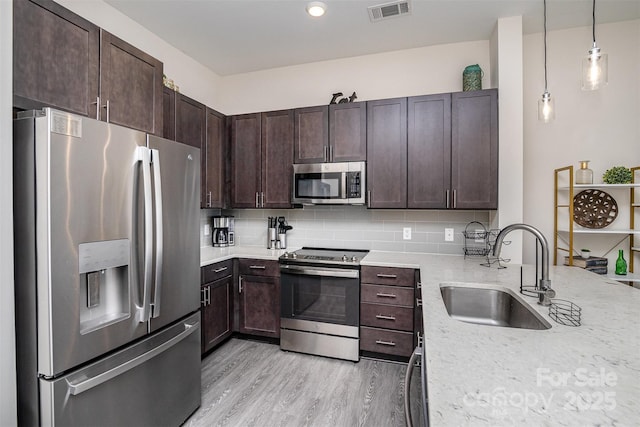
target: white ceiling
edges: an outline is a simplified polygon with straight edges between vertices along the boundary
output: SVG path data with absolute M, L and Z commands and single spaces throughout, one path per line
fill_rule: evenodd
M 523 15 L 524 34 L 542 32 L 543 14 L 543 0 L 411 0 L 412 11 L 410 15 L 374 23 L 369 22 L 367 6 L 385 3 L 390 0 L 324 0 L 328 10 L 322 18 L 312 18 L 306 14 L 305 7 L 308 2 L 304 0 L 104 0 L 109 4 L 221 76 L 286 66 L 438 44 L 489 39 L 498 18 Z M 592 0 L 547 0 L 547 24 L 549 30 L 591 25 Z M 596 24 L 640 18 L 640 0 L 598 0 L 596 4 Z

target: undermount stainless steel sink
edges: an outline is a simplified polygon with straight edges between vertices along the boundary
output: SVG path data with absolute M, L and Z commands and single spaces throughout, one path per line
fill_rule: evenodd
M 551 324 L 512 291 L 506 288 L 499 289 L 491 288 L 460 286 L 444 284 L 440 287 L 442 297 L 449 316 L 463 322 L 485 325 L 541 330 L 551 328 Z

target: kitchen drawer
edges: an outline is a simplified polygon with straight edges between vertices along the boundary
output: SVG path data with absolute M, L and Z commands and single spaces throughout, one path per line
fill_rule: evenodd
M 414 287 L 415 269 L 383 267 L 363 266 L 361 268 L 361 283 L 366 284 L 376 284 L 397 286 Z
M 238 259 L 239 274 L 242 275 L 265 276 L 276 277 L 280 276 L 278 261 L 251 259 Z
M 388 286 L 364 284 L 361 287 L 361 302 L 368 303 L 390 304 L 392 305 L 399 306 L 414 307 L 414 289 L 394 286 Z
M 360 325 L 400 330 L 413 332 L 414 317 L 413 308 L 401 307 L 379 304 L 361 303 L 360 308 Z
M 414 344 L 413 333 L 366 327 L 364 326 L 360 328 L 360 350 L 393 355 L 409 357 L 412 353 L 414 348 Z
M 233 268 L 232 259 L 224 261 L 205 266 L 201 268 L 201 284 L 206 284 L 220 279 L 229 276 L 233 274 Z

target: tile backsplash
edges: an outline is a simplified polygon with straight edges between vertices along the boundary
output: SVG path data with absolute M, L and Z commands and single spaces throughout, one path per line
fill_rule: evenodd
M 235 216 L 235 233 L 236 245 L 266 247 L 267 231 L 267 218 L 271 216 L 284 216 L 293 229 L 287 233 L 288 248 L 298 248 L 304 246 L 416 252 L 463 255 L 464 238 L 462 233 L 469 222 L 478 221 L 488 229 L 490 221 L 490 211 L 444 211 L 422 210 L 371 210 L 361 206 L 306 206 L 302 209 L 276 210 L 257 209 L 229 210 L 222 213 Z M 211 235 L 204 235 L 205 224 L 211 224 L 210 216 L 220 215 L 220 210 L 201 210 L 201 246 L 211 246 Z M 445 228 L 454 228 L 454 242 L 445 242 Z M 406 226 L 411 228 L 411 240 L 403 240 L 403 230 Z

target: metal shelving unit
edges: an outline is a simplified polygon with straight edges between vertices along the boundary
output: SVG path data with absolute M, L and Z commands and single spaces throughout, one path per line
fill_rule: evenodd
M 618 235 L 623 237 L 602 256 L 605 256 L 627 239 L 629 250 L 628 263 L 629 271 L 626 276 L 618 276 L 614 274 L 608 274 L 607 277 L 615 280 L 629 282 L 640 282 L 640 274 L 634 274 L 634 267 L 635 257 L 640 255 L 640 229 L 636 228 L 635 217 L 637 213 L 636 209 L 640 208 L 640 166 L 632 168 L 632 182 L 628 184 L 574 184 L 574 169 L 572 165 L 560 168 L 554 170 L 554 250 L 553 259 L 554 265 L 558 265 L 558 252 L 565 252 L 569 258 L 569 265 L 573 265 L 573 259 L 576 252 L 574 246 L 575 235 L 585 234 L 598 235 Z M 615 228 L 589 229 L 576 226 L 573 215 L 574 209 L 573 201 L 576 191 L 583 189 L 629 189 L 629 229 L 623 229 Z M 559 225 L 559 213 L 561 209 L 568 209 L 568 219 L 566 224 Z M 567 201 L 561 201 L 561 192 L 567 192 Z M 568 184 L 560 185 L 562 174 L 568 174 L 567 179 L 561 181 Z M 566 247 L 559 246 L 559 240 L 565 243 Z

